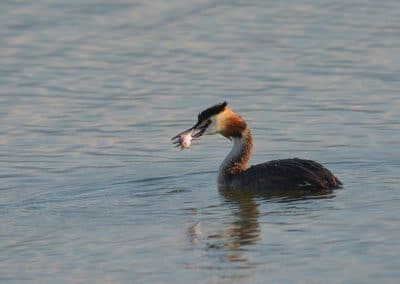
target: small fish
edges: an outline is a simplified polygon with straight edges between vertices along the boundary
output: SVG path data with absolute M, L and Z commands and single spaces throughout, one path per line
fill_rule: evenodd
M 191 133 L 186 134 L 188 135 L 181 135 L 180 138 L 180 142 L 181 150 L 189 148 L 191 144 L 191 140 L 194 138 L 191 136 Z
M 172 143 L 176 144 L 176 147 L 181 147 L 181 150 L 186 149 L 187 149 L 190 147 L 192 139 L 193 139 L 192 135 L 193 129 L 189 129 L 179 134 L 172 138 L 172 140 L 176 140 Z

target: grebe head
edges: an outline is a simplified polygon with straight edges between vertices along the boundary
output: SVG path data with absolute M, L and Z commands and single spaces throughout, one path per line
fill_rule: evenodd
M 246 123 L 239 115 L 234 112 L 228 107 L 228 104 L 225 100 L 225 102 L 212 106 L 199 113 L 197 123 L 192 127 L 180 133 L 171 139 L 175 140 L 180 137 L 184 137 L 186 135 L 191 135 L 193 139 L 197 139 L 203 135 L 207 135 L 220 134 L 227 138 L 231 139 L 237 137 L 241 137 L 243 132 L 247 127 Z

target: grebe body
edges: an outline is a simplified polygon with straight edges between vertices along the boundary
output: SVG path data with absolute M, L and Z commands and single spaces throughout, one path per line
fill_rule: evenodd
M 182 146 L 189 134 L 194 140 L 204 135 L 220 134 L 233 141 L 233 146 L 231 150 L 220 166 L 218 177 L 219 188 L 258 191 L 306 190 L 319 190 L 339 188 L 342 184 L 339 179 L 323 166 L 315 161 L 295 158 L 289 159 L 275 160 L 260 164 L 254 165 L 248 168 L 248 163 L 252 154 L 253 144 L 252 136 L 246 122 L 239 115 L 234 112 L 227 106 L 227 102 L 225 102 L 211 107 L 198 114 L 198 122 L 191 128 L 173 137 L 174 143 L 183 148 L 188 148 Z

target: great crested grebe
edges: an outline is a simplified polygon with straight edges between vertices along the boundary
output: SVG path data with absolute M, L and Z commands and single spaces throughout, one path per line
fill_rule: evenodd
M 317 190 L 332 189 L 341 187 L 342 183 L 330 171 L 316 161 L 295 158 L 291 159 L 273 160 L 268 162 L 247 167 L 252 151 L 253 145 L 251 132 L 246 123 L 241 117 L 230 109 L 225 102 L 213 106 L 201 112 L 198 116 L 198 121 L 194 126 L 172 138 L 177 147 L 188 148 L 192 139 L 197 139 L 203 135 L 210 135 L 218 133 L 233 141 L 233 145 L 232 149 L 224 160 L 219 169 L 218 182 L 220 187 L 228 189 L 246 189 L 259 191 L 292 190 Z

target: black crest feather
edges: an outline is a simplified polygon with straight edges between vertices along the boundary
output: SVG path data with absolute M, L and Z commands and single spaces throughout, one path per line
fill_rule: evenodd
M 198 123 L 200 123 L 209 118 L 210 116 L 215 115 L 225 110 L 226 107 L 228 103 L 227 102 L 227 101 L 222 102 L 224 103 L 217 104 L 213 106 L 208 108 L 200 113 L 199 112 L 198 119 Z

